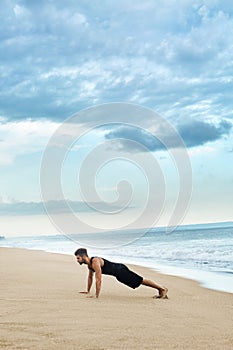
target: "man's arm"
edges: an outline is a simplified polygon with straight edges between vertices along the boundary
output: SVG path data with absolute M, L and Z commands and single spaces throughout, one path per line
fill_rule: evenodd
M 92 272 L 89 268 L 88 278 L 87 287 L 87 293 L 89 293 L 90 292 L 93 280 L 93 270 Z
M 101 288 L 102 274 L 101 266 L 100 262 L 98 258 L 94 258 L 96 259 L 93 259 L 92 266 L 95 271 L 96 285 L 96 298 L 98 298 L 100 293 Z
M 89 294 L 89 292 L 90 292 L 93 280 L 93 271 L 89 269 L 88 275 L 87 286 L 87 291 L 80 292 L 78 293 L 85 294 Z

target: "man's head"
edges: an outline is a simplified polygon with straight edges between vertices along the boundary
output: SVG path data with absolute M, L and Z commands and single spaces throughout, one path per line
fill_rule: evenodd
M 74 254 L 76 257 L 77 261 L 81 266 L 84 262 L 85 265 L 87 262 L 86 258 L 88 257 L 87 250 L 84 248 L 80 248 L 76 250 Z

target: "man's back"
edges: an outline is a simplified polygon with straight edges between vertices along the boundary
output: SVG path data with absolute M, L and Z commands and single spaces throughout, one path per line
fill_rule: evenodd
M 103 260 L 103 266 L 101 266 L 102 274 L 111 275 L 117 277 L 122 270 L 123 269 L 127 267 L 124 264 L 112 262 L 106 259 L 102 258 L 99 259 Z M 90 267 L 94 272 L 94 270 L 92 267 L 92 262 L 94 258 L 100 258 L 98 257 L 91 257 L 90 262 Z

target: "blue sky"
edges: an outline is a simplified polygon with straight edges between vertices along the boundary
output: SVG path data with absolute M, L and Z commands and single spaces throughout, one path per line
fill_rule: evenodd
M 190 0 L 100 1 L 55 1 L 3 0 L 0 4 L 1 23 L 0 56 L 0 170 L 1 174 L 0 189 L 0 235 L 11 235 L 37 233 L 56 233 L 57 231 L 45 214 L 41 197 L 40 178 L 41 159 L 47 143 L 53 134 L 67 118 L 83 109 L 106 103 L 119 102 L 137 104 L 156 112 L 176 129 L 186 145 L 193 172 L 193 187 L 192 198 L 183 223 L 232 221 L 233 175 L 233 145 L 232 141 L 233 125 L 233 7 L 230 1 L 210 0 Z M 166 185 L 167 207 L 157 224 L 168 225 L 171 208 L 177 197 L 177 175 L 167 150 L 163 150 L 152 136 L 155 128 L 155 121 L 152 115 L 144 120 L 144 130 L 121 125 L 110 130 L 104 128 L 90 132 L 84 136 L 66 158 L 63 180 L 65 196 L 85 220 L 97 220 L 95 226 L 111 228 L 111 216 L 96 218 L 82 202 L 77 183 L 77 173 L 81 163 L 97 143 L 118 139 L 117 150 L 120 157 L 144 157 L 136 145 L 143 144 L 156 159 L 164 175 Z M 102 171 L 102 177 L 95 179 L 103 200 L 97 204 L 105 209 L 105 200 L 112 201 L 117 199 L 116 184 L 120 177 L 127 177 L 134 189 L 134 202 L 129 211 L 121 218 L 122 222 L 142 208 L 140 200 L 145 200 L 146 182 L 139 168 L 135 168 L 132 162 L 121 161 L 118 165 L 114 163 Z M 94 115 L 88 119 L 85 115 L 80 118 L 80 132 L 86 132 L 93 122 L 109 122 L 108 117 L 98 121 Z M 127 123 L 137 124 L 138 118 L 129 114 L 124 118 Z M 61 199 L 54 198 L 54 208 L 63 208 Z

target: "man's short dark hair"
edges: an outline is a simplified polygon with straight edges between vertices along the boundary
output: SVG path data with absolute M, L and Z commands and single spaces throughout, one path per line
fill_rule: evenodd
M 87 251 L 87 249 L 85 248 L 80 248 L 76 250 L 74 254 L 75 256 L 79 256 L 83 257 L 84 256 L 88 256 Z

